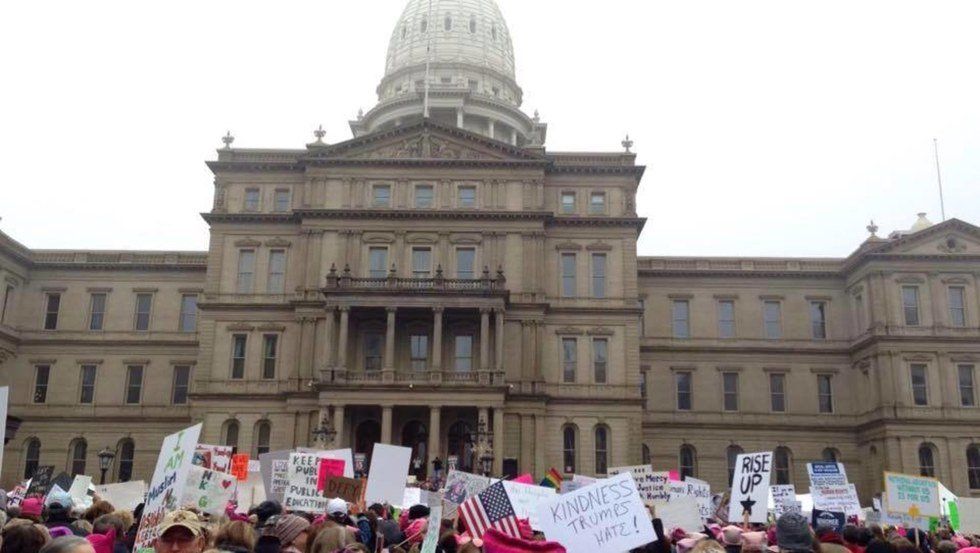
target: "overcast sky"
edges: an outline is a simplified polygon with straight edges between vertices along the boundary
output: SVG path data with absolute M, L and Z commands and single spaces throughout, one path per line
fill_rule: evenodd
M 919 210 L 941 220 L 931 139 L 939 138 L 947 214 L 980 225 L 980 1 L 607 0 L 498 0 L 513 36 L 526 113 L 538 109 L 549 126 L 547 147 L 552 150 L 618 150 L 627 131 L 646 170 L 637 208 L 648 219 L 638 251 L 646 255 L 844 256 L 868 236 L 864 228 L 873 217 L 885 232 L 911 226 Z M 312 130 L 322 122 L 332 143 L 350 138 L 347 121 L 375 104 L 389 36 L 406 0 L 242 1 L 86 1 L 4 2 L 0 8 L 0 183 L 0 229 L 31 248 L 150 249 L 207 249 L 208 232 L 198 213 L 209 210 L 214 187 L 204 160 L 212 159 L 226 129 L 236 136 L 235 146 L 295 148 L 313 140 Z

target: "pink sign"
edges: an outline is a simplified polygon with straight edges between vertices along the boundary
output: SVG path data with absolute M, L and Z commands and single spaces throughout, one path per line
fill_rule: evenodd
M 317 487 L 318 491 L 323 491 L 325 486 L 326 480 L 330 477 L 338 476 L 343 477 L 345 464 L 344 460 L 328 458 L 321 458 L 318 472 Z
M 529 484 L 533 485 L 535 483 L 531 474 L 529 473 L 525 473 L 513 479 L 512 481 L 518 483 Z

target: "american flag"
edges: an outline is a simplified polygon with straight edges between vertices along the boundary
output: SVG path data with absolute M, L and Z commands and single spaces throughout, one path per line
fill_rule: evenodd
M 465 500 L 458 509 L 459 515 L 466 527 L 474 538 L 481 538 L 486 531 L 491 527 L 511 536 L 520 537 L 516 514 L 502 482 L 497 482 L 479 494 Z

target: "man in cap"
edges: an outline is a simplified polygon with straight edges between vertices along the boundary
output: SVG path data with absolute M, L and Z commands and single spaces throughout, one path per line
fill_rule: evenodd
M 154 546 L 156 553 L 203 553 L 205 542 L 202 523 L 196 514 L 190 511 L 178 510 L 167 514 L 164 519 L 159 529 L 159 535 Z

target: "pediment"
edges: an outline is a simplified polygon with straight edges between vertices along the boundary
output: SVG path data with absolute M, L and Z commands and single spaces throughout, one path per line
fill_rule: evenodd
M 917 255 L 980 255 L 980 228 L 956 219 L 952 219 L 924 230 L 887 243 L 873 253 L 880 254 Z

